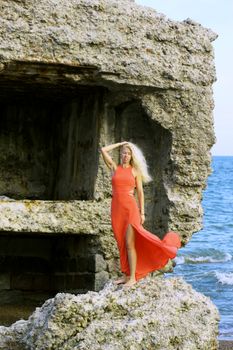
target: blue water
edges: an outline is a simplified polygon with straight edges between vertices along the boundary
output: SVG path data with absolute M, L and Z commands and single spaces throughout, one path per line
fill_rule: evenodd
M 233 157 L 213 157 L 212 166 L 213 171 L 208 180 L 208 184 L 204 194 L 202 203 L 204 210 L 204 229 L 195 234 L 185 248 L 180 249 L 178 256 L 176 259 L 177 265 L 175 268 L 175 274 L 181 276 L 198 291 L 211 298 L 214 304 L 218 307 L 220 314 L 219 339 L 233 340 Z

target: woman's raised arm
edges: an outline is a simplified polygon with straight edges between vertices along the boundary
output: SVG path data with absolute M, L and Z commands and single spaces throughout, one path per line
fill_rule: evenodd
M 101 150 L 102 155 L 105 163 L 110 169 L 115 171 L 117 167 L 116 163 L 114 162 L 112 158 L 109 154 L 110 151 L 127 143 L 126 141 L 122 142 L 117 143 L 102 147 Z

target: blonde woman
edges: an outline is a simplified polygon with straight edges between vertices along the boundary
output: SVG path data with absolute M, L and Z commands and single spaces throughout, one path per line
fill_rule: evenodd
M 180 246 L 180 239 L 178 234 L 174 232 L 168 232 L 161 241 L 156 235 L 155 235 L 146 230 L 142 226 L 145 220 L 143 184 L 152 180 L 148 173 L 147 166 L 144 156 L 140 149 L 133 143 L 124 141 L 122 142 L 102 147 L 101 152 L 105 163 L 112 173 L 112 193 L 111 216 L 112 226 L 115 238 L 119 249 L 121 270 L 124 276 L 116 281 L 117 284 L 123 283 L 126 287 L 130 287 L 135 284 L 137 280 L 146 276 L 148 273 L 161 268 L 166 265 L 169 259 L 176 256 L 177 250 Z M 109 152 L 116 148 L 120 148 L 120 157 L 121 161 L 118 166 L 109 154 Z M 135 188 L 137 192 L 138 204 L 134 196 Z

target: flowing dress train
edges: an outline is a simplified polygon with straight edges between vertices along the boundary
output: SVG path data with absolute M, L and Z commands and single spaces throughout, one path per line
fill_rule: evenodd
M 126 243 L 126 234 L 129 224 L 133 227 L 135 235 L 135 246 L 137 254 L 136 275 L 136 280 L 145 277 L 150 272 L 160 269 L 165 266 L 168 260 L 175 257 L 178 249 L 181 245 L 179 235 L 176 233 L 171 231 L 167 233 L 162 240 L 155 235 L 144 229 L 140 222 L 140 213 L 137 202 L 133 194 L 135 187 L 135 179 L 133 175 L 131 166 L 125 168 L 119 165 L 114 173 L 112 177 L 112 192 L 111 215 L 112 226 L 114 234 L 119 250 L 121 271 L 129 276 L 130 272 L 127 254 Z

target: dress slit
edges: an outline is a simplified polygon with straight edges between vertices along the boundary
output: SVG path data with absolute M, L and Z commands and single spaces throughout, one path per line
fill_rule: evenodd
M 132 168 L 123 168 L 122 166 L 118 166 L 112 178 L 113 195 L 111 207 L 111 216 L 113 232 L 119 248 L 121 271 L 128 276 L 130 275 L 130 271 L 128 262 L 126 242 L 126 235 L 129 224 L 131 225 L 134 231 L 135 239 L 135 247 L 137 255 L 136 274 L 135 276 L 137 280 L 146 276 L 150 272 L 163 268 L 167 263 L 169 259 L 175 258 L 178 249 L 181 245 L 179 235 L 175 232 L 171 231 L 165 234 L 164 238 L 161 239 L 144 228 L 140 222 L 140 214 L 137 202 L 134 196 L 130 195 L 129 192 L 135 189 L 135 180 L 132 174 Z

